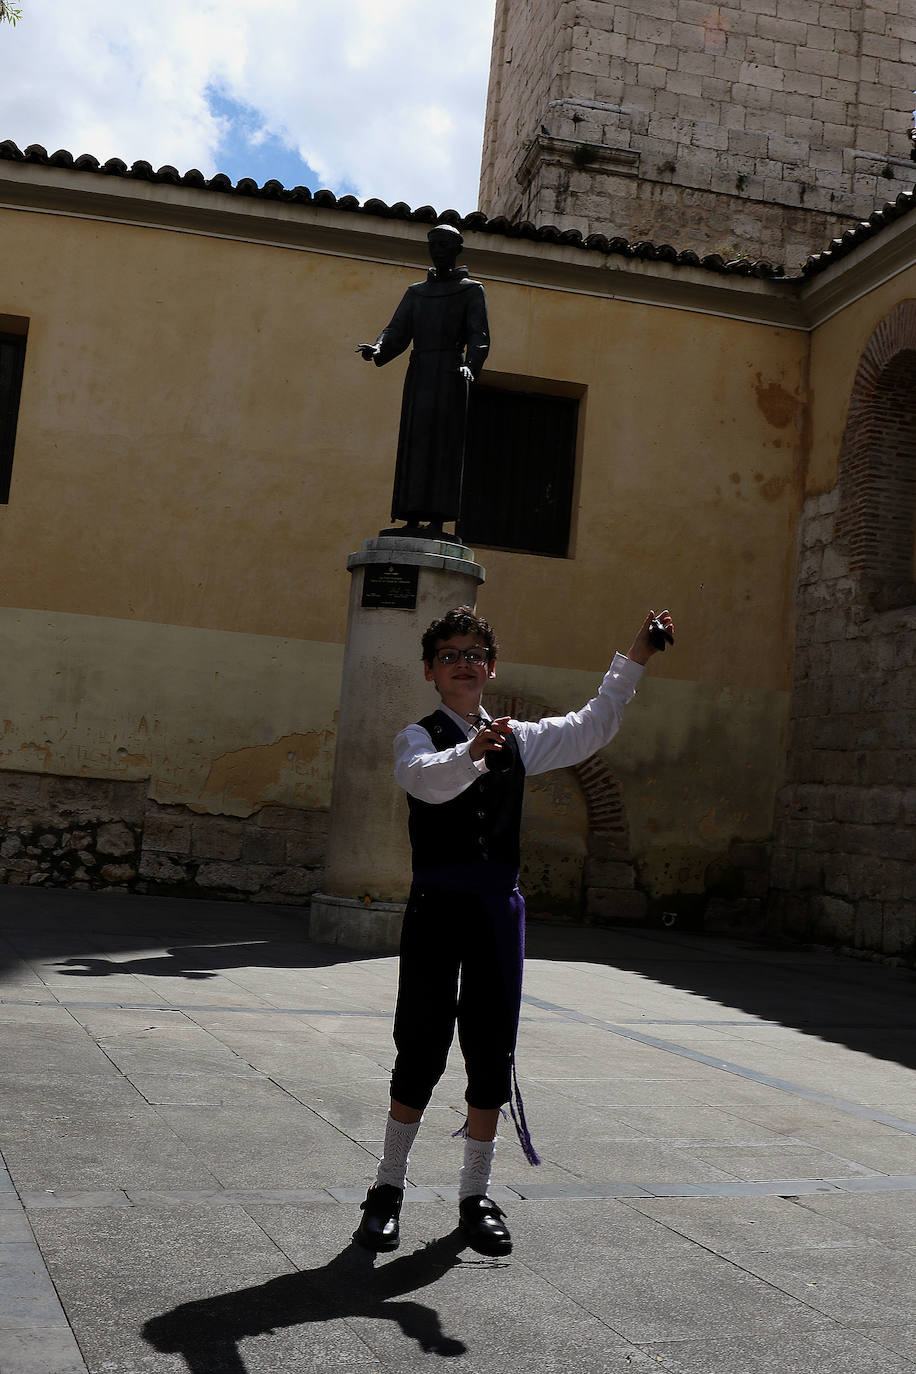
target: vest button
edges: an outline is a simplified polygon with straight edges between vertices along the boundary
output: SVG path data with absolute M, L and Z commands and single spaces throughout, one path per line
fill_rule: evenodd
M 487 837 L 483 836 L 478 837 L 478 842 L 481 847 L 485 847 L 487 844 Z
M 478 819 L 485 820 L 487 815 L 486 810 L 480 809 L 477 813 Z

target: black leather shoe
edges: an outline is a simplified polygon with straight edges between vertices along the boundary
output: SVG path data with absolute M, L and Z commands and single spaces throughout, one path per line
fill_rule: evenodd
M 476 1195 L 462 1199 L 459 1203 L 459 1213 L 460 1225 L 473 1249 L 480 1253 L 488 1255 L 504 1255 L 511 1252 L 512 1244 L 509 1232 L 503 1221 L 505 1213 L 487 1196 Z
M 387 1184 L 376 1184 L 371 1187 L 361 1207 L 363 1215 L 354 1237 L 365 1248 L 375 1251 L 393 1251 L 399 1246 L 399 1216 L 404 1195 L 403 1190 Z

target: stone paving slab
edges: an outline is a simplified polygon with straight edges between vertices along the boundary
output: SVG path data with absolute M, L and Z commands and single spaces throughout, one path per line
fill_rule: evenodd
M 768 1194 L 764 1196 L 727 1198 L 701 1198 L 691 1197 L 637 1200 L 631 1203 L 631 1207 L 694 1242 L 726 1258 L 733 1259 L 741 1252 L 804 1247 L 813 1249 L 835 1246 L 857 1247 L 862 1245 L 862 1230 L 846 1220 L 855 1202 L 846 1195 L 836 1195 L 831 1201 L 840 1201 L 837 1207 L 821 1208 L 821 1198 L 795 1196 L 791 1199 Z
M 894 1356 L 886 1342 L 861 1333 L 834 1329 L 810 1329 L 803 1332 L 735 1332 L 724 1338 L 712 1334 L 701 1340 L 656 1343 L 653 1348 L 657 1366 L 676 1374 L 735 1374 L 739 1371 L 752 1370 L 757 1374 L 855 1374 L 911 1374 L 916 1366 L 908 1360 Z
M 75 1072 L 52 1056 L 32 1073 L 22 1073 L 16 1060 L 16 1072 L 0 1071 L 0 1100 L 15 1100 L 22 1114 L 52 1115 L 63 1119 L 70 1115 L 81 1115 L 89 1103 L 101 1109 L 129 1111 L 138 1106 L 136 1092 L 132 1084 L 103 1064 L 98 1066 L 98 1072 Z M 15 1036 L 22 1032 L 17 1026 Z
M 838 1219 L 859 1233 L 889 1243 L 912 1244 L 916 1231 L 916 1187 L 903 1192 L 880 1192 L 856 1193 L 842 1197 L 806 1199 L 805 1206 L 819 1216 L 829 1219 Z
M 777 1145 L 772 1143 L 739 1146 L 727 1143 L 713 1145 L 707 1144 L 693 1144 L 684 1152 L 698 1164 L 713 1166 L 727 1176 L 742 1180 L 797 1177 L 859 1177 L 869 1175 L 875 1171 L 839 1154 L 814 1147 L 805 1141 L 785 1141 Z
M 717 1180 L 704 1183 L 621 1182 L 607 1181 L 596 1183 L 559 1172 L 552 1177 L 539 1169 L 503 1182 L 493 1179 L 489 1192 L 496 1201 L 606 1199 L 723 1199 L 764 1198 L 797 1202 L 814 1196 L 847 1197 L 864 1186 L 885 1193 L 912 1193 L 916 1188 L 916 1176 L 878 1176 L 862 1180 L 795 1179 L 742 1181 Z M 320 1187 L 222 1187 L 217 1185 L 194 1189 L 147 1189 L 131 1187 L 110 1190 L 22 1189 L 5 1197 L 0 1193 L 0 1218 L 21 1210 L 88 1209 L 101 1207 L 202 1205 L 211 1206 L 264 1203 L 363 1202 L 372 1169 L 368 1169 L 363 1183 Z M 457 1183 L 424 1184 L 408 1180 L 410 1203 L 458 1199 Z M 902 1250 L 913 1237 L 908 1232 L 891 1244 Z
M 149 1105 L 155 1107 L 205 1107 L 215 1109 L 227 1107 L 242 1107 L 251 1112 L 270 1112 L 273 1106 L 281 1103 L 286 1095 L 282 1087 L 255 1074 L 242 1076 L 225 1074 L 212 1076 L 199 1072 L 160 1074 L 134 1073 L 130 1077 L 130 1083 Z
M 0 1330 L 30 1329 L 46 1324 L 61 1325 L 61 1317 L 57 1296 L 38 1255 L 34 1241 L 31 1237 L 22 1241 L 8 1241 L 0 1245 L 0 1270 L 4 1278 L 0 1290 Z
M 61 1314 L 61 1323 L 57 1325 L 46 1323 L 36 1327 L 5 1330 L 0 1326 L 0 1349 L 3 1374 L 87 1374 L 87 1368 L 72 1330 Z
M 884 1350 L 893 1352 L 905 1361 L 909 1361 L 916 1365 L 914 1354 L 916 1350 L 916 1322 L 871 1325 L 863 1334 Z
M 454 1230 L 455 1206 L 444 1204 L 405 1210 L 405 1241 L 398 1255 L 379 1257 L 374 1264 L 352 1247 L 336 1254 L 341 1238 L 326 1216 L 314 1218 L 299 1209 L 268 1209 L 251 1211 L 304 1274 L 326 1275 L 318 1280 L 325 1287 L 329 1268 L 357 1266 L 362 1289 L 344 1297 L 357 1309 L 348 1321 L 378 1355 L 384 1369 L 408 1370 L 432 1367 L 434 1355 L 449 1357 L 449 1369 L 531 1371 L 533 1347 L 544 1356 L 538 1367 L 556 1371 L 627 1368 L 624 1357 L 641 1353 L 619 1336 L 613 1335 L 573 1297 L 534 1273 L 527 1265 L 483 1259 L 465 1248 Z M 340 1293 L 330 1293 L 327 1300 L 342 1305 Z
M 580 1136 L 577 1131 L 575 1135 L 558 1138 L 552 1133 L 548 1135 L 536 1134 L 536 1145 L 542 1158 L 569 1172 L 592 1181 L 607 1180 L 617 1182 L 647 1177 L 662 1182 L 686 1181 L 690 1182 L 717 1181 L 736 1178 L 736 1174 L 727 1166 L 698 1157 L 696 1152 L 675 1146 L 669 1142 L 649 1139 L 614 1141 L 595 1139 L 587 1135 Z M 532 1108 L 532 1120 L 539 1120 L 536 1111 Z
M 84 1189 L 167 1186 L 178 1177 L 191 1186 L 204 1186 L 218 1181 L 207 1158 L 191 1150 L 160 1116 L 138 1096 L 132 1112 L 115 1111 L 88 1101 L 80 1115 L 64 1116 L 55 1110 L 52 1097 L 46 1110 L 19 1114 L 5 1114 L 0 1124 L 0 1148 L 18 1188 L 29 1190 L 68 1188 Z
M 277 1186 L 321 1186 L 330 1178 L 373 1176 L 376 1159 L 364 1148 L 341 1133 L 327 1130 L 326 1123 L 286 1095 L 268 1111 L 251 1112 L 244 1107 L 161 1106 L 156 1109 L 164 1127 L 172 1131 L 185 1150 L 224 1185 L 239 1187 L 257 1186 L 267 1177 Z
M 257 1078 L 257 1073 L 243 1058 L 219 1043 L 204 1031 L 182 1019 L 172 1018 L 169 1023 L 138 1028 L 129 1034 L 107 1034 L 99 1038 L 99 1047 L 118 1072 L 131 1080 L 140 1074 L 202 1074 Z
M 748 1250 L 736 1258 L 746 1271 L 794 1296 L 814 1310 L 822 1313 L 841 1323 L 861 1326 L 916 1321 L 916 1286 L 913 1281 L 913 1263 L 902 1263 L 900 1252 L 878 1242 L 871 1241 L 855 1247 L 810 1248 L 783 1246 L 778 1253 Z
M 752 1327 L 762 1331 L 813 1327 L 826 1324 L 826 1317 L 764 1278 L 700 1249 L 661 1256 L 633 1256 L 607 1245 L 598 1264 L 586 1253 L 564 1258 L 562 1266 L 548 1253 L 527 1260 L 535 1271 L 575 1295 L 580 1304 L 633 1343 L 645 1347 L 663 1340 L 690 1340 Z
M 913 1167 L 913 1146 L 910 1138 L 891 1128 L 878 1125 L 872 1126 L 867 1123 L 852 1122 L 848 1120 L 842 1122 L 810 1125 L 804 1128 L 804 1138 L 808 1145 L 839 1156 L 853 1157 L 860 1172 L 892 1173 Z
M 689 1113 L 682 1108 L 667 1105 L 641 1106 L 634 1105 L 620 1110 L 620 1124 L 625 1124 L 633 1137 L 667 1141 L 680 1148 L 686 1147 L 695 1148 L 707 1144 L 721 1146 L 756 1146 L 783 1141 L 786 1136 L 771 1127 L 749 1119 L 734 1108 L 729 1110 L 693 1104 Z M 579 1118 L 583 1127 L 598 1134 L 607 1132 L 607 1118 L 618 1115 L 606 1111 Z
M 165 1360 L 142 1336 L 145 1322 L 188 1299 L 212 1298 L 228 1289 L 243 1289 L 289 1272 L 291 1265 L 241 1207 L 202 1210 L 194 1207 L 171 1210 L 148 1208 L 45 1212 L 31 1216 L 36 1236 L 89 1368 L 129 1374 L 135 1371 L 184 1369 L 181 1359 L 169 1354 Z
M 449 1367 L 472 1374 L 581 1374 L 667 1369 L 679 1374 L 832 1374 L 916 1370 L 913 1268 L 916 1213 L 916 1047 L 913 973 L 808 951 L 661 932 L 532 928 L 518 1063 L 529 1117 L 545 1166 L 528 1169 L 508 1126 L 502 1129 L 492 1193 L 508 1211 L 516 1248 L 500 1262 L 475 1256 L 455 1229 L 463 1076 L 455 1053 L 417 1141 L 400 1251 L 374 1258 L 350 1242 L 384 1126 L 396 962 L 308 945 L 297 913 L 223 904 L 7 889 L 0 904 L 0 1144 L 11 1173 L 0 1178 L 0 1334 L 2 1374 L 306 1374 L 336 1370 L 381 1374 Z

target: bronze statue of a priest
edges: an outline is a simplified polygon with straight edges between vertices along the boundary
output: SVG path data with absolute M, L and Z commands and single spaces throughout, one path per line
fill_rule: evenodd
M 441 533 L 443 523 L 459 517 L 469 387 L 482 370 L 489 348 L 488 320 L 484 287 L 470 278 L 467 268 L 454 265 L 464 242 L 460 233 L 449 225 L 437 225 L 427 235 L 432 265 L 425 281 L 409 286 L 393 317 L 374 345 L 360 344 L 356 351 L 380 367 L 413 345 L 403 389 L 391 519 L 407 521 L 407 528 L 433 538 Z

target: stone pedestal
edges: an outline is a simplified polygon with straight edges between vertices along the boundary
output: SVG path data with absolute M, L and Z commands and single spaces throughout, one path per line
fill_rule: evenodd
M 410 880 L 406 798 L 393 779 L 392 741 L 401 728 L 434 710 L 439 698 L 424 678 L 420 645 L 422 633 L 433 619 L 462 604 L 473 608 L 485 573 L 468 548 L 456 542 L 385 535 L 369 540 L 347 560 L 352 578 L 342 682 L 329 832 L 326 891 L 311 898 L 310 937 L 318 941 L 369 950 L 395 950 Z M 390 603 L 412 599 L 412 579 L 416 577 L 415 606 Z

